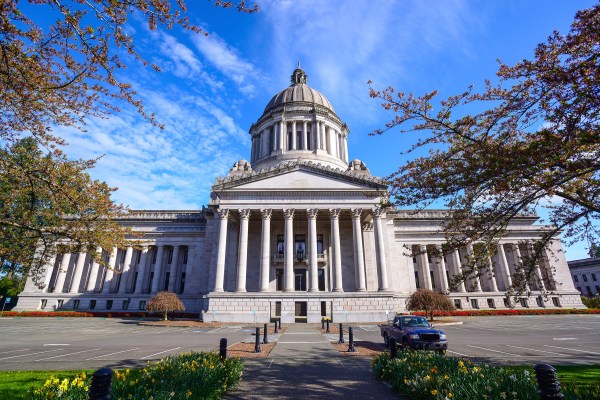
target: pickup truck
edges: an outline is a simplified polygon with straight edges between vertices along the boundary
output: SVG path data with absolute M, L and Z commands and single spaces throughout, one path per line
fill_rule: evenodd
M 394 320 L 386 325 L 380 325 L 381 333 L 384 339 L 386 346 L 389 346 L 389 339 L 395 338 L 399 346 L 404 349 L 425 350 L 434 350 L 441 354 L 445 353 L 448 345 L 446 336 L 444 332 L 433 328 L 425 317 L 409 315 L 394 316 Z

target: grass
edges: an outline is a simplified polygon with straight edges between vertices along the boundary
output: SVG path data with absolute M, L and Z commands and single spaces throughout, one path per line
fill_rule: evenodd
M 52 374 L 60 379 L 70 378 L 78 373 L 85 372 L 91 374 L 94 370 L 77 371 L 69 370 L 67 371 L 0 371 L 0 400 L 23 400 L 28 399 L 27 392 L 29 389 L 41 386 Z
M 557 371 L 558 378 L 561 385 L 569 384 L 582 385 L 591 385 L 600 382 L 600 365 L 568 365 L 568 366 L 552 365 Z M 527 370 L 533 374 L 535 370 L 530 366 L 511 366 L 506 369 Z

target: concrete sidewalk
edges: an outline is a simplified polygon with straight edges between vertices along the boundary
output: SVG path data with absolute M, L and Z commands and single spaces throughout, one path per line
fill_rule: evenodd
M 319 331 L 316 324 L 289 324 L 268 357 L 260 359 L 248 359 L 244 361 L 245 366 L 243 379 L 239 387 L 227 395 L 227 399 L 327 399 L 331 398 L 397 400 L 403 398 L 376 378 L 370 370 L 370 357 L 342 356 Z

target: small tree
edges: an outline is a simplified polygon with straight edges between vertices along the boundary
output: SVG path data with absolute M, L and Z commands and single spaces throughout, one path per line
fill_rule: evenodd
M 161 291 L 149 300 L 146 306 L 146 311 L 157 311 L 164 312 L 164 320 L 167 320 L 168 312 L 173 311 L 184 311 L 185 307 L 184 305 L 175 293 L 165 291 Z
M 446 295 L 429 290 L 423 289 L 419 289 L 410 296 L 406 305 L 407 310 L 414 311 L 425 311 L 426 315 L 430 315 L 430 320 L 433 320 L 433 315 L 434 311 L 453 311 L 455 308 L 451 301 Z

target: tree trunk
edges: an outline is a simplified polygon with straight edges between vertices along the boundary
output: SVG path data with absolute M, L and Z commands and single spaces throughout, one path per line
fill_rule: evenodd
M 168 318 L 168 311 L 165 311 L 164 318 L 165 322 Z

